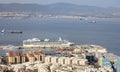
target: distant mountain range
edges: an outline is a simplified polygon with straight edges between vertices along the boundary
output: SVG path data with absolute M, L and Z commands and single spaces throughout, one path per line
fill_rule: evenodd
M 59 3 L 46 5 L 30 4 L 24 4 L 13 3 L 9 4 L 0 4 L 0 12 L 4 11 L 13 12 L 31 12 L 35 13 L 33 12 L 38 12 L 42 14 L 46 14 L 57 15 L 107 15 L 116 14 L 120 14 L 120 8 L 109 7 L 107 8 L 93 6 L 79 5 L 72 4 L 66 3 Z

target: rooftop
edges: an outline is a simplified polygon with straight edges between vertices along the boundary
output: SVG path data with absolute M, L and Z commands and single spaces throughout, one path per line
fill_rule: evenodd
M 24 52 L 14 52 L 10 51 L 9 53 L 8 51 L 8 55 L 9 57 L 20 56 L 24 56 L 23 53 Z

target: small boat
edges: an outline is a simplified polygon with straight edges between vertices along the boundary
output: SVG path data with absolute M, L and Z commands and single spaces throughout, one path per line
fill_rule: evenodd
M 88 22 L 91 23 L 96 23 L 96 21 L 92 20 L 94 21 Z
M 4 28 L 1 32 L 2 33 L 6 32 L 5 31 Z
M 1 33 L 6 33 L 4 32 L 15 34 L 22 34 L 23 32 L 22 31 L 14 30 L 6 30 L 6 32 L 3 28 L 1 31 Z
M 84 18 L 80 18 L 80 20 L 84 20 Z
M 96 21 L 92 21 L 92 23 L 96 23 Z
M 12 31 L 9 33 L 24 33 L 21 31 Z

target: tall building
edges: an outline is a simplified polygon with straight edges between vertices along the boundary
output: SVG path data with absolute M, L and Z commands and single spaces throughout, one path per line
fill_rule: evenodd
M 99 57 L 98 60 L 98 65 L 101 67 L 111 67 L 112 65 L 110 59 L 108 58 Z
M 33 54 L 29 52 L 28 51 L 27 56 L 29 62 L 34 62 L 35 60 L 35 58 Z
M 90 64 L 91 63 L 94 61 L 94 55 L 92 54 L 88 54 L 87 56 L 86 54 L 86 58 Z
M 45 54 L 41 51 L 34 51 L 32 52 L 28 52 L 27 55 L 29 61 L 32 62 L 36 61 L 40 61 L 44 62 Z
M 4 58 L 0 56 L 0 63 L 2 63 L 3 59 Z
M 8 63 L 10 64 L 14 64 L 21 63 L 25 62 L 25 57 L 23 53 L 21 52 L 14 52 L 10 51 L 9 53 L 8 51 Z
M 116 71 L 116 72 L 120 72 L 120 61 L 116 61 L 116 63 L 115 61 L 113 65 Z

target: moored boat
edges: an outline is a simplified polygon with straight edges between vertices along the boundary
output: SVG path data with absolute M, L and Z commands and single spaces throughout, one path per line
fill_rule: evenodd
M 12 31 L 9 33 L 24 33 L 21 31 Z
M 4 33 L 5 31 L 6 30 L 2 29 L 1 33 Z

